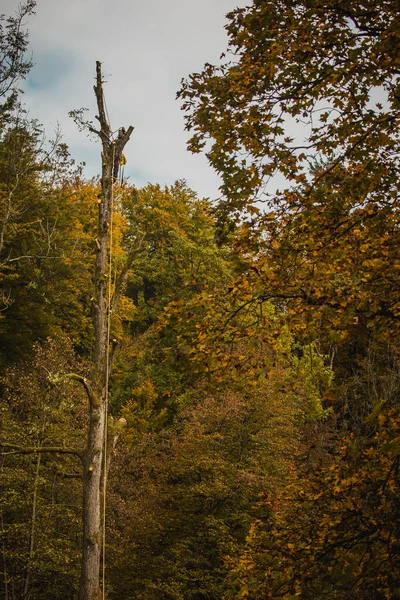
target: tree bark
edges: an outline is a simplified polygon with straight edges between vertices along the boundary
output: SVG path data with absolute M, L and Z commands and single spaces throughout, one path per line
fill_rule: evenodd
M 90 415 L 87 447 L 84 454 L 83 491 L 83 548 L 79 600 L 98 600 L 100 595 L 101 527 L 102 471 L 104 469 L 103 452 L 105 439 L 108 355 L 108 326 L 109 310 L 107 304 L 108 275 L 107 271 L 113 187 L 114 180 L 113 175 L 114 163 L 120 156 L 133 131 L 133 127 L 129 127 L 127 131 L 121 129 L 118 138 L 114 141 L 107 118 L 104 99 L 101 63 L 96 61 L 96 83 L 94 87 L 99 115 L 100 131 L 92 129 L 99 137 L 102 143 L 102 166 L 101 187 L 102 191 L 99 206 L 97 252 L 94 278 L 95 290 L 94 335 L 95 339 L 90 392 L 86 389 L 89 400 L 89 411 Z

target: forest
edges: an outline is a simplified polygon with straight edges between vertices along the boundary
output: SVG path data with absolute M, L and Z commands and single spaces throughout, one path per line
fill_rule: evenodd
M 27 28 L 37 2 L 24 0 L 15 14 L 0 16 L 0 597 L 6 600 L 377 600 L 400 599 L 400 255 L 400 8 L 398 0 L 256 0 L 227 14 L 228 46 L 219 63 L 184 77 L 177 95 L 189 134 L 188 151 L 205 154 L 222 181 L 220 201 L 204 200 L 181 179 L 169 187 L 155 182 L 141 188 L 123 178 L 124 149 L 133 134 L 134 121 L 112 132 L 105 102 L 107 91 L 100 61 L 96 63 L 94 93 L 99 114 L 71 111 L 78 128 L 100 139 L 99 175 L 89 180 L 60 137 L 43 144 L 43 126 L 29 117 L 20 89 L 32 66 Z M 295 123 L 304 133 L 304 140 L 290 134 Z M 274 191 L 274 176 L 286 183 Z

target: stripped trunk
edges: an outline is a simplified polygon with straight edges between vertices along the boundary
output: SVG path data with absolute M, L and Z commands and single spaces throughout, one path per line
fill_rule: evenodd
M 100 123 L 100 131 L 92 129 L 100 138 L 102 143 L 102 171 L 101 184 L 102 190 L 99 205 L 97 251 L 94 280 L 96 290 L 95 295 L 94 327 L 95 343 L 91 380 L 92 393 L 88 394 L 90 406 L 90 415 L 87 447 L 84 458 L 83 491 L 83 548 L 79 600 L 98 600 L 100 596 L 101 521 L 103 454 L 105 434 L 108 356 L 108 323 L 109 311 L 107 294 L 108 286 L 108 254 L 112 205 L 113 171 L 115 162 L 120 156 L 133 131 L 132 127 L 120 134 L 117 140 L 112 140 L 112 133 L 106 116 L 101 69 L 101 62 L 96 62 L 96 84 L 94 88 L 99 114 L 97 118 Z

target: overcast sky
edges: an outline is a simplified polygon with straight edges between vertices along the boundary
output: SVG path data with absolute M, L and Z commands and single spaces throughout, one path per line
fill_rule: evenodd
M 125 152 L 128 161 L 124 172 L 130 176 L 130 182 L 140 187 L 148 182 L 168 185 L 183 177 L 200 196 L 218 197 L 219 180 L 203 156 L 193 155 L 186 150 L 187 133 L 184 129 L 183 114 L 175 97 L 181 80 L 193 72 L 201 70 L 205 62 L 217 63 L 227 44 L 227 37 L 224 28 L 226 14 L 239 4 L 236 0 L 38 0 L 36 14 L 27 21 L 30 38 L 30 47 L 35 64 L 24 86 L 26 103 L 31 116 L 43 123 L 50 138 L 58 122 L 74 159 L 87 162 L 86 175 L 91 176 L 100 172 L 99 144 L 78 131 L 68 114 L 71 109 L 89 107 L 88 118 L 93 119 L 96 112 L 93 88 L 96 60 L 102 60 L 106 81 L 105 90 L 112 128 L 131 125 L 136 128 Z M 1 11 L 8 15 L 14 12 L 18 4 L 17 0 L 0 0 Z

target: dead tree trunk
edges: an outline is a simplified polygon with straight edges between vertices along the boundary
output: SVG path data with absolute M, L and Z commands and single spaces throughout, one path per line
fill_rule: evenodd
M 105 109 L 101 63 L 96 62 L 96 84 L 94 88 L 99 114 L 97 118 L 100 124 L 100 130 L 90 129 L 99 136 L 102 144 L 102 158 L 101 195 L 99 205 L 97 251 L 94 279 L 95 288 L 94 330 L 95 342 L 90 393 L 88 393 L 90 417 L 87 446 L 84 456 L 83 495 L 83 548 L 79 600 L 97 600 L 100 596 L 101 525 L 101 512 L 103 456 L 105 433 L 108 356 L 108 325 L 109 311 L 107 294 L 108 284 L 108 255 L 114 178 L 113 174 L 114 164 L 120 157 L 133 131 L 133 127 L 120 131 L 118 138 L 114 141 Z
M 133 258 L 140 245 L 127 253 L 126 263 L 118 277 L 113 296 L 108 293 L 108 278 L 110 230 L 112 212 L 113 186 L 115 182 L 117 168 L 125 146 L 134 130 L 131 126 L 126 130 L 121 128 L 115 141 L 108 120 L 104 102 L 101 63 L 96 62 L 96 84 L 94 88 L 99 114 L 97 118 L 100 124 L 99 131 L 86 122 L 91 132 L 99 136 L 102 143 L 102 158 L 101 195 L 99 201 L 97 252 L 94 274 L 95 294 L 94 329 L 94 352 L 90 380 L 78 374 L 68 374 L 51 378 L 54 383 L 67 378 L 78 382 L 84 387 L 89 403 L 89 424 L 87 442 L 84 452 L 74 449 L 68 449 L 57 446 L 22 447 L 0 441 L 0 455 L 13 454 L 34 454 L 47 453 L 76 455 L 83 463 L 83 536 L 81 574 L 79 593 L 79 600 L 98 600 L 102 597 L 100 582 L 101 545 L 102 482 L 110 466 L 110 459 L 121 429 L 124 425 L 124 419 L 119 420 L 109 441 L 110 452 L 105 461 L 103 453 L 106 439 L 107 399 L 108 373 L 113 355 L 109 350 L 109 317 L 116 307 L 126 284 L 129 270 L 132 265 Z M 35 530 L 32 526 L 32 539 Z M 27 580 L 29 584 L 29 565 Z M 6 596 L 8 591 L 6 581 Z

